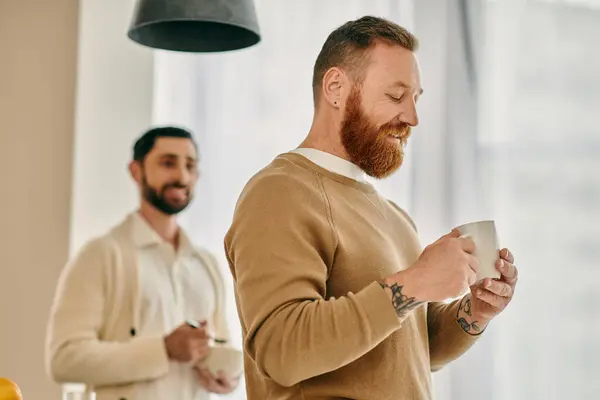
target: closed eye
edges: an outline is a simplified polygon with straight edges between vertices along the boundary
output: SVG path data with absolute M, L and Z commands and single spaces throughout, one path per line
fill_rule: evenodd
M 396 97 L 390 94 L 387 94 L 387 97 L 394 102 L 399 103 L 402 101 L 403 97 L 403 95 L 399 97 Z

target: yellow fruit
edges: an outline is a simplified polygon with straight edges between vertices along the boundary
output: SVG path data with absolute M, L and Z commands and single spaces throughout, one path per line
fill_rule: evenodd
M 19 388 L 15 383 L 9 379 L 0 377 L 0 400 L 23 400 L 21 392 Z

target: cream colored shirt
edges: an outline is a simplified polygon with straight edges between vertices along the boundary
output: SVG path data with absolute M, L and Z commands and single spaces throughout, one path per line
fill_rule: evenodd
M 349 178 L 361 182 L 365 182 L 365 173 L 360 167 L 346 160 L 332 154 L 320 150 L 309 148 L 298 148 L 291 151 L 301 155 L 308 159 L 319 166 L 332 172 Z
M 168 330 L 167 321 L 174 318 L 176 309 L 157 296 L 152 297 L 155 301 L 149 302 L 150 288 L 163 288 L 167 294 L 170 283 L 152 281 L 147 272 L 152 268 L 140 262 L 140 247 L 152 248 L 156 238 L 149 234 L 147 242 L 140 240 L 138 218 L 135 213 L 131 213 L 123 221 L 106 233 L 87 242 L 66 265 L 61 272 L 49 315 L 45 347 L 45 365 L 50 378 L 59 383 L 82 383 L 87 391 L 95 391 L 97 400 L 137 399 L 141 382 L 162 381 L 154 387 L 172 388 L 166 382 L 176 376 L 165 350 L 164 335 Z M 206 294 L 213 288 L 215 306 L 208 323 L 217 338 L 230 339 L 226 315 L 226 293 L 218 262 L 210 252 L 194 245 L 191 252 L 199 262 L 190 261 L 181 250 L 182 268 L 174 267 L 176 280 L 182 283 L 183 312 L 193 318 L 209 311 L 210 303 L 187 301 L 187 295 L 194 299 L 213 298 Z M 169 394 L 169 398 L 181 398 L 181 389 Z M 203 270 L 207 271 L 211 284 L 207 284 Z M 161 398 L 161 394 L 153 393 L 150 399 Z M 205 311 L 194 311 L 199 307 L 206 307 Z M 161 305 L 165 305 L 170 311 L 161 310 Z M 147 279 L 155 286 L 148 286 Z M 189 240 L 183 247 L 189 246 Z M 195 268 L 199 265 L 206 268 Z M 152 335 L 152 331 L 160 332 Z
M 194 256 L 192 246 L 185 233 L 181 231 L 179 248 L 177 252 L 171 244 L 163 240 L 139 214 L 134 213 L 134 240 L 137 246 L 140 265 L 140 286 L 141 294 L 139 335 L 143 337 L 167 334 L 188 319 L 200 321 L 210 319 L 215 310 L 216 294 L 208 271 L 198 258 Z M 168 374 L 156 380 L 137 383 L 135 400 L 161 400 L 168 399 L 189 400 L 203 400 L 209 398 L 209 394 L 199 386 L 190 366 L 185 364 L 170 362 Z

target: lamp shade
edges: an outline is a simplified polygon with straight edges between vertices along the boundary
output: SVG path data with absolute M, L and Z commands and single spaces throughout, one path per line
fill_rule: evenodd
M 127 37 L 138 43 L 152 48 L 185 52 L 221 52 L 242 49 L 254 45 L 260 41 L 260 32 L 253 0 L 137 0 L 131 25 Z

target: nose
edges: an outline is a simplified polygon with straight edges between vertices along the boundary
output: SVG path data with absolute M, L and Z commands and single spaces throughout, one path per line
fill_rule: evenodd
M 416 107 L 416 103 L 413 101 L 411 101 L 406 104 L 400 115 L 400 120 L 405 123 L 412 127 L 416 127 L 419 123 L 419 119 L 418 114 Z
M 175 170 L 175 176 L 174 178 L 180 183 L 187 186 L 190 183 L 191 179 L 191 174 L 186 165 L 184 164 L 180 164 Z

